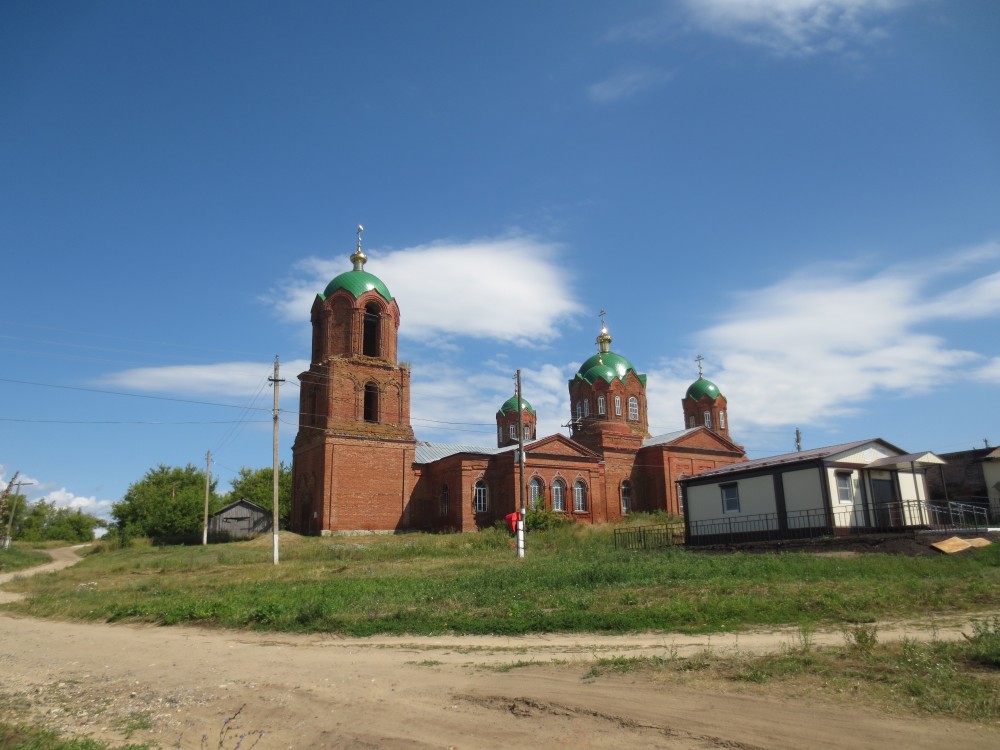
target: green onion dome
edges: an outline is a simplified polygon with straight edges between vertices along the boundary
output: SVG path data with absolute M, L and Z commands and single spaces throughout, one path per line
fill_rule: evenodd
M 517 413 L 517 396 L 515 395 L 504 402 L 498 411 L 498 414 L 505 415 L 511 412 Z M 532 414 L 535 414 L 535 410 L 527 400 L 522 397 L 521 402 L 522 407 Z
M 344 272 L 335 277 L 329 283 L 321 296 L 325 300 L 341 289 L 348 291 L 356 299 L 366 292 L 374 290 L 387 302 L 391 302 L 393 298 L 383 281 L 367 271 L 358 269 Z
M 583 363 L 576 374 L 576 378 L 581 379 L 592 385 L 599 378 L 604 380 L 609 384 L 616 379 L 624 381 L 628 372 L 632 371 L 644 385 L 646 381 L 646 376 L 638 372 L 627 358 L 610 351 L 604 351 L 592 356 Z
M 713 401 L 722 395 L 717 386 L 712 382 L 699 376 L 699 379 L 690 385 L 686 393 L 686 397 L 696 401 L 701 399 L 702 397 L 707 396 Z

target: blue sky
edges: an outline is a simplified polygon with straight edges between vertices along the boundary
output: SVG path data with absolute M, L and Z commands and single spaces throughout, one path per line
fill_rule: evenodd
M 400 358 L 413 363 L 413 428 L 426 441 L 491 444 L 495 410 L 513 391 L 513 373 L 520 367 L 543 434 L 558 431 L 569 416 L 566 382 L 593 350 L 603 308 L 615 350 L 647 374 L 651 429 L 656 434 L 681 428 L 680 398 L 697 373 L 696 355 L 729 400 L 731 430 L 753 458 L 791 451 L 797 427 L 807 448 L 879 435 L 907 450 L 951 451 L 1000 442 L 1000 46 L 1000 4 L 989 0 L 709 0 L 474 4 L 467 2 L 8 2 L 0 4 L 0 219 L 5 304 L 0 321 L 0 480 L 21 472 L 27 494 L 101 514 L 153 465 L 202 465 L 210 449 L 223 492 L 239 468 L 271 465 L 272 358 L 282 362 L 281 455 L 288 462 L 297 419 L 297 376 L 307 365 L 311 299 L 348 263 L 362 222 L 369 270 L 385 280 L 401 307 Z

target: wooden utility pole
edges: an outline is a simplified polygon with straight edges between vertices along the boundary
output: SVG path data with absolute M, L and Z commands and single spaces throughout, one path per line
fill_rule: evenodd
M 204 505 L 203 528 L 203 546 L 207 546 L 208 540 L 208 526 L 209 504 L 211 477 L 211 451 L 209 450 L 206 455 L 206 470 L 205 493 Z
M 279 393 L 280 383 L 285 381 L 279 378 L 279 359 L 276 354 L 274 364 L 274 372 L 273 377 L 268 379 L 273 383 L 274 392 L 273 405 L 273 487 L 272 510 L 273 549 L 273 565 L 279 565 L 279 422 Z

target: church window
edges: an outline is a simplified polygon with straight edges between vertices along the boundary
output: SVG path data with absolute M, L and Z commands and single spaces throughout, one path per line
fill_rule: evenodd
M 582 419 L 583 413 L 583 407 L 581 402 L 576 403 L 576 416 L 577 420 Z
M 381 356 L 381 323 L 380 308 L 376 303 L 372 302 L 365 306 L 363 326 L 363 354 L 367 356 L 377 357 Z
M 622 413 L 622 406 L 621 399 L 620 395 L 615 395 L 615 416 L 621 417 Z
M 635 396 L 628 398 L 628 419 L 631 421 L 639 421 L 639 411 L 638 400 Z
M 557 512 L 565 512 L 565 485 L 561 480 L 557 480 L 552 483 L 553 510 Z
M 536 477 L 531 480 L 529 487 L 529 492 L 530 496 L 529 505 L 530 509 L 537 509 L 543 507 L 544 503 L 544 487 L 541 479 Z
M 488 494 L 486 485 L 484 481 L 480 480 L 475 483 L 474 490 L 474 508 L 476 513 L 484 513 L 488 512 Z
M 503 440 L 503 431 L 502 426 L 498 425 L 497 430 L 497 432 L 498 444 L 502 444 Z
M 737 482 L 720 486 L 722 498 L 723 513 L 740 513 L 740 503 Z
M 630 514 L 632 511 L 632 489 L 631 484 L 628 480 L 622 481 L 621 490 L 621 509 L 623 514 Z
M 377 383 L 370 382 L 365 385 L 364 394 L 364 421 L 376 423 L 379 421 L 379 389 Z
M 511 424 L 509 428 L 510 436 L 511 440 L 517 440 L 517 424 Z
M 693 429 L 696 425 L 696 418 L 694 415 L 690 415 L 689 418 L 689 424 L 688 426 Z
M 712 416 L 710 411 L 704 411 L 704 426 L 710 429 L 712 428 Z
M 450 510 L 449 505 L 450 505 L 449 488 L 447 484 L 444 484 L 441 490 L 439 505 L 439 512 L 440 516 L 445 517 L 449 515 Z
M 574 512 L 583 513 L 587 512 L 587 487 L 581 479 L 575 482 L 573 489 L 574 507 Z
M 589 403 L 589 399 L 585 399 L 583 402 L 583 417 L 589 417 L 590 415 Z
M 606 411 L 606 400 L 604 396 L 598 396 L 597 401 L 597 410 L 599 415 L 605 415 Z
M 719 425 L 720 429 L 726 429 L 726 412 L 723 410 L 719 412 Z

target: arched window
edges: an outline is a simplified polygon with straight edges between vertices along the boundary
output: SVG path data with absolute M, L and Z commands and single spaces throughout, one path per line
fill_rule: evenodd
M 439 516 L 445 517 L 449 515 L 450 509 L 450 503 L 449 488 L 447 484 L 444 484 L 441 490 L 439 506 Z
M 565 512 L 565 484 L 560 480 L 555 480 L 552 485 L 553 510 L 559 512 Z
M 582 419 L 583 413 L 583 407 L 581 402 L 576 403 L 576 416 L 577 420 Z
M 484 513 L 488 512 L 488 493 L 486 485 L 483 480 L 478 480 L 474 486 L 474 509 L 476 513 Z
M 510 437 L 513 441 L 517 439 L 517 425 L 512 423 L 509 427 Z
M 692 428 L 696 426 L 696 418 L 694 415 L 690 415 L 692 416 L 689 416 L 689 427 Z
M 377 357 L 381 356 L 381 320 L 380 309 L 377 303 L 371 302 L 365 306 L 363 329 L 363 354 L 367 356 Z
M 606 411 L 606 398 L 603 396 L 598 396 L 597 401 L 597 411 L 599 415 L 605 415 Z
M 573 489 L 574 507 L 574 512 L 582 513 L 587 512 L 587 487 L 581 479 L 575 482 Z
M 638 399 L 634 396 L 628 398 L 628 419 L 631 421 L 639 421 L 639 410 Z
M 626 480 L 621 483 L 621 509 L 623 514 L 630 514 L 632 511 L 632 489 L 630 481 Z
M 536 477 L 532 479 L 529 485 L 529 496 L 530 494 L 529 507 L 532 509 L 540 508 L 544 506 L 544 486 L 542 480 Z
M 726 429 L 726 414 L 724 410 L 719 412 L 719 425 L 720 429 Z
M 377 423 L 379 420 L 379 389 L 377 383 L 370 382 L 365 385 L 364 394 L 364 420 L 367 422 Z
M 712 417 L 710 411 L 704 411 L 704 426 L 710 429 L 712 428 Z
M 583 402 L 583 417 L 589 417 L 590 415 L 589 403 L 589 399 L 585 399 Z
M 615 401 L 614 399 L 615 407 L 615 416 L 621 417 L 622 411 L 622 404 L 620 395 L 615 395 Z

